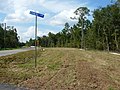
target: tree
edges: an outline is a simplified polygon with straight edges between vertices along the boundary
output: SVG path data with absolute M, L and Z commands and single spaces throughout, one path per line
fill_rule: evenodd
M 19 43 L 19 39 L 16 28 L 12 27 L 13 28 L 8 28 L 6 31 L 6 27 L 4 28 L 3 29 L 0 25 L 0 49 L 5 48 L 3 47 L 8 48 L 14 48 L 19 47 L 20 41 Z
M 53 47 L 57 46 L 56 45 L 56 39 L 54 34 L 50 32 L 48 34 L 48 46 Z
M 92 28 L 96 34 L 95 34 L 97 39 L 96 42 L 96 48 L 98 49 L 102 49 L 106 50 L 107 48 L 107 51 L 111 50 L 115 50 L 119 49 L 118 39 L 120 36 L 119 32 L 120 28 L 120 13 L 119 8 L 116 4 L 114 5 L 110 5 L 112 6 L 108 5 L 107 7 L 99 8 L 101 9 L 96 9 L 93 14 L 94 19 Z
M 2 27 L 0 25 L 0 49 L 4 48 L 4 37 L 3 34 L 4 36 L 4 31 Z
M 69 26 L 70 28 L 69 23 L 65 23 L 64 28 L 61 33 L 62 42 L 62 46 L 68 47 L 67 46 L 69 45 L 67 45 L 69 42 L 69 35 L 68 37 L 69 31 Z
M 82 34 L 81 41 L 81 48 L 85 48 L 84 41 L 84 27 L 85 29 L 84 25 L 86 17 L 86 15 L 89 15 L 90 10 L 86 7 L 78 7 L 80 8 L 76 9 L 74 13 L 80 17 L 77 19 L 81 20 L 81 27 L 82 31 L 81 34 L 82 32 L 81 36 Z

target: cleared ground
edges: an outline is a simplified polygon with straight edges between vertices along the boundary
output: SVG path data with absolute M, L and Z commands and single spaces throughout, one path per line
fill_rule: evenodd
M 47 48 L 49 49 L 45 49 L 45 51 L 40 51 L 39 49 L 38 54 L 37 67 L 35 70 L 34 65 L 34 52 L 32 51 L 21 53 L 15 54 L 17 55 L 12 55 L 5 57 L 0 57 L 0 81 L 1 83 L 5 83 L 16 84 L 14 85 L 25 87 L 31 90 L 120 90 L 120 56 L 118 55 L 113 55 L 109 53 L 100 51 L 87 51 L 71 48 Z

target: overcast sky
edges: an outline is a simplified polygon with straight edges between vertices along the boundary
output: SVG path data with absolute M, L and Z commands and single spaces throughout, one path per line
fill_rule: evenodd
M 30 10 L 35 11 L 45 15 L 45 17 L 43 18 L 38 18 L 38 36 L 47 35 L 48 33 L 49 32 L 56 33 L 60 31 L 64 28 L 64 24 L 67 22 L 71 24 L 69 25 L 72 25 L 76 22 L 74 21 L 69 18 L 74 16 L 74 13 L 73 13 L 78 7 L 85 6 L 89 8 L 91 10 L 93 10 L 101 6 L 105 6 L 112 3 L 110 3 L 110 0 L 0 0 L 0 23 L 7 23 L 7 25 L 13 26 L 16 28 L 17 28 L 18 35 L 20 36 L 20 40 L 23 41 L 29 40 L 30 38 L 34 38 L 34 28 L 35 16 L 29 14 Z M 91 20 L 91 17 L 90 18 Z

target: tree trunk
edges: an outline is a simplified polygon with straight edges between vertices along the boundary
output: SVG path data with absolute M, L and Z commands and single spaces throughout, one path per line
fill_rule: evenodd
M 109 43 L 107 35 L 105 31 L 105 28 L 104 31 L 106 42 L 107 46 L 107 50 L 109 53 Z
M 109 43 L 107 35 L 106 36 L 107 47 L 107 51 L 109 52 Z
M 83 16 L 82 18 L 82 31 L 81 44 L 81 49 L 83 49 L 84 45 L 83 46 L 84 42 L 84 32 L 83 31 L 84 25 Z
M 119 48 L 117 38 L 116 29 L 115 32 L 115 40 L 116 48 L 118 51 Z

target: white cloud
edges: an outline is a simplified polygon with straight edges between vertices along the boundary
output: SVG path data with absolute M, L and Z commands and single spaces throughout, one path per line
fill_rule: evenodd
M 42 4 L 47 0 L 39 0 L 39 3 Z
M 70 0 L 60 0 L 62 1 L 58 0 L 40 0 L 39 3 L 40 1 L 40 5 L 49 10 L 56 13 L 57 12 L 59 12 L 65 10 L 69 10 L 71 8 L 75 8 L 81 6 L 85 6 L 87 3 L 86 2 L 84 3 L 79 4 L 81 3 L 75 3 L 74 1 Z M 83 0 L 79 0 L 81 1 Z M 76 0 L 76 1 L 77 1 L 78 0 Z
M 14 8 L 12 8 L 13 4 L 12 5 L 12 0 L 0 0 L 0 12 L 3 13 L 7 13 L 15 11 L 14 10 Z
M 14 10 L 11 12 L 8 11 L 9 12 L 8 13 L 5 18 L 4 21 L 4 22 L 8 23 L 15 22 L 13 23 L 20 22 L 27 22 L 31 20 L 32 20 L 33 17 L 29 14 L 30 11 L 33 3 L 34 5 L 36 2 L 36 0 L 28 0 L 30 1 L 26 0 L 7 0 L 7 3 L 6 1 L 6 0 L 3 0 L 8 4 L 5 4 L 7 5 L 3 7 L 6 8 L 6 6 L 9 7 L 9 9 L 7 10 L 12 9 Z M 7 12 L 6 10 L 3 11 L 6 11 Z
M 27 31 L 24 33 L 23 34 L 24 37 L 29 38 L 33 38 L 35 33 L 35 31 L 34 33 L 35 29 L 34 26 L 30 26 L 32 27 L 29 27 Z
M 52 25 L 63 25 L 67 22 L 74 22 L 74 20 L 70 19 L 70 17 L 74 17 L 75 16 L 74 11 L 76 10 L 72 9 L 71 10 L 67 11 L 69 10 L 64 10 L 59 13 L 53 17 L 51 18 L 50 23 Z
M 34 17 L 33 17 L 29 14 L 30 10 L 16 10 L 15 13 L 11 13 L 6 16 L 4 20 L 4 22 L 8 23 L 12 22 L 16 23 L 17 22 L 22 22 L 20 23 L 25 22 L 27 22 L 33 20 Z
M 13 12 L 8 13 L 4 20 L 4 22 L 10 23 L 12 22 L 16 23 L 17 22 L 27 22 L 33 20 L 33 15 L 32 17 L 29 13 L 29 11 L 32 9 L 39 12 L 39 10 L 45 11 L 43 10 L 47 9 L 48 11 L 47 13 L 46 11 L 45 18 L 46 20 L 50 20 L 47 18 L 52 17 L 54 18 L 51 19 L 55 19 L 51 22 L 49 22 L 53 24 L 56 23 L 61 24 L 62 26 L 63 22 L 63 19 L 67 20 L 65 18 L 67 17 L 68 20 L 68 16 L 66 16 L 66 14 L 67 12 L 70 16 L 71 12 L 70 9 L 73 8 L 71 9 L 76 9 L 77 7 L 86 5 L 86 3 L 78 4 L 74 4 L 74 2 L 72 1 L 67 1 L 69 0 L 64 1 L 54 0 L 28 0 L 30 1 L 26 0 L 9 0 L 5 1 L 7 0 L 2 0 L 3 6 L 6 3 L 5 7 L 6 6 L 7 6 L 11 8 L 12 10 L 13 8 Z M 52 12 L 59 13 L 59 14 L 55 16 L 53 17 L 53 15 L 51 17 L 49 13 Z M 55 18 L 55 17 L 59 17 L 61 14 L 61 16 L 64 15 L 61 19 L 62 19 L 61 21 Z M 69 13 L 66 11 L 70 11 Z
M 35 36 L 35 27 L 34 26 L 30 26 L 27 30 L 27 31 L 22 33 L 18 32 L 18 33 L 21 37 L 20 36 L 20 41 L 24 42 L 30 40 L 28 39 L 33 38 L 34 40 Z M 40 36 L 46 35 L 47 36 L 49 32 L 54 33 L 54 34 L 58 32 L 52 31 L 54 30 L 45 29 L 41 31 L 41 30 L 37 28 L 37 36 L 42 37 Z M 24 37 L 24 41 L 23 39 Z

